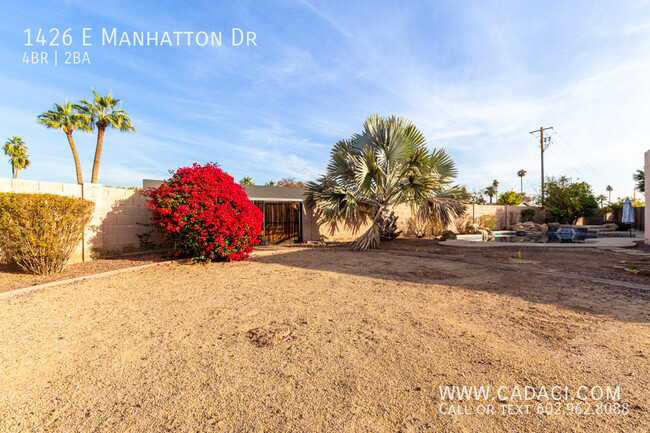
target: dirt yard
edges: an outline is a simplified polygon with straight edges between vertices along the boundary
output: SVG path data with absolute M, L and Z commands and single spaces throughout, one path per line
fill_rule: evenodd
M 151 263 L 161 262 L 167 260 L 163 253 L 159 252 L 145 252 L 145 253 L 123 256 L 119 256 L 106 259 L 90 261 L 83 263 L 68 264 L 63 272 L 46 276 L 41 276 L 29 274 L 22 271 L 15 265 L 9 265 L 4 263 L 0 263 L 0 293 L 26 287 L 89 275 L 110 271 L 133 267 Z
M 650 291 L 549 275 L 529 275 L 529 270 L 542 269 L 577 273 L 645 284 L 650 280 L 615 268 L 627 257 L 589 251 L 567 253 L 520 250 L 452 250 L 422 241 L 401 241 L 377 251 L 354 253 L 342 247 L 287 248 L 238 263 L 192 266 L 173 264 L 45 289 L 0 301 L 0 432 L 286 432 L 569 432 L 647 432 L 650 420 Z M 451 402 L 440 395 L 445 386 L 490 386 L 488 397 Z M 560 400 L 524 399 L 525 386 L 539 392 L 561 386 Z M 597 399 L 600 391 L 619 386 L 620 394 L 615 400 Z M 512 269 L 496 268 L 492 261 L 517 265 Z M 490 261 L 466 263 L 463 258 Z

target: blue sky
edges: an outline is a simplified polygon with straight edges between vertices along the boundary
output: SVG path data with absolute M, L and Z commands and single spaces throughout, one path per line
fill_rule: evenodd
M 554 126 L 557 132 L 545 160 L 546 173 L 588 180 L 599 195 L 608 183 L 614 187 L 613 197 L 632 195 L 632 172 L 643 167 L 643 153 L 650 148 L 647 129 L 650 97 L 650 2 L 461 2 L 329 2 L 289 0 L 246 2 L 113 2 L 99 9 L 91 1 L 3 2 L 4 24 L 0 31 L 0 138 L 18 135 L 28 143 L 32 164 L 19 178 L 75 183 L 73 159 L 63 133 L 45 129 L 36 122 L 36 116 L 54 103 L 90 98 L 92 88 L 103 94 L 112 91 L 133 120 L 137 135 L 106 131 L 99 181 L 109 185 L 141 185 L 141 178 L 166 178 L 169 170 L 196 162 L 216 161 L 237 179 L 250 175 L 257 184 L 289 176 L 306 181 L 324 172 L 332 144 L 361 130 L 364 119 L 372 114 L 408 116 L 425 134 L 431 147 L 446 147 L 460 166 L 459 182 L 474 190 L 489 185 L 494 177 L 501 182 L 501 190 L 519 189 L 518 169 L 528 170 L 523 189 L 534 194 L 539 184 L 539 147 L 529 132 L 542 126 Z M 101 28 L 130 32 L 223 31 L 222 47 L 165 47 L 101 46 Z M 53 51 L 55 47 L 25 46 L 27 27 L 34 34 L 54 27 L 74 35 L 71 47 L 58 46 L 59 62 L 65 51 L 87 51 L 91 65 L 26 64 L 21 61 L 26 51 Z M 90 179 L 95 135 L 75 133 L 85 179 Z M 255 32 L 257 46 L 230 46 L 231 28 Z M 92 28 L 92 47 L 81 46 L 81 29 Z M 10 166 L 0 164 L 0 176 L 10 177 Z

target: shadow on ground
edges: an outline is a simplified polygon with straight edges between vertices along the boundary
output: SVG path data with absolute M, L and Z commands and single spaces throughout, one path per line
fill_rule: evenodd
M 515 270 L 496 269 L 488 264 L 470 264 L 454 259 L 454 253 L 447 249 L 427 257 L 415 257 L 405 251 L 393 250 L 374 250 L 366 252 L 352 252 L 344 245 L 340 246 L 290 250 L 277 254 L 260 256 L 252 259 L 259 263 L 266 263 L 319 271 L 393 281 L 397 283 L 408 282 L 426 285 L 452 286 L 460 290 L 478 291 L 519 298 L 532 303 L 553 305 L 581 313 L 603 315 L 622 322 L 645 323 L 650 322 L 650 291 L 637 290 L 579 280 L 565 279 L 531 273 L 531 269 L 540 267 L 532 261 L 522 261 Z

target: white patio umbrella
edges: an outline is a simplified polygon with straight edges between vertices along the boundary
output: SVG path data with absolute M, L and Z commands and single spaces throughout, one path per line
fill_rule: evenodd
M 632 204 L 629 198 L 629 197 L 625 199 L 622 212 L 622 217 L 621 222 L 625 224 L 632 224 L 635 222 L 634 211 Z M 630 238 L 631 236 L 631 226 L 630 228 Z

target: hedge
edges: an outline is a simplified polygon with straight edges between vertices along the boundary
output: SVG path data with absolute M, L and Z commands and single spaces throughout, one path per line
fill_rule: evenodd
M 50 194 L 0 193 L 0 245 L 8 259 L 26 272 L 41 275 L 47 275 L 62 271 L 81 240 L 86 225 L 90 222 L 94 206 L 93 202 L 80 198 L 62 196 Z

